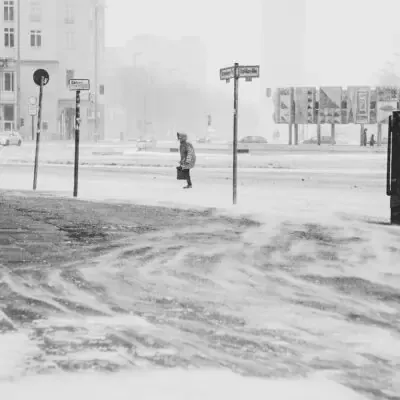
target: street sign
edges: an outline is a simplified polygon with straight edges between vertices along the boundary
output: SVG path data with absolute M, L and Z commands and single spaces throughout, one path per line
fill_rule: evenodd
M 258 66 L 239 66 L 239 77 L 242 78 L 259 78 L 260 74 L 260 67 Z
M 244 77 L 247 81 L 251 81 L 253 77 L 254 78 L 259 77 L 259 66 L 240 66 L 236 62 L 233 67 L 231 67 L 220 69 L 220 79 L 226 81 L 228 84 L 232 78 L 234 81 L 234 96 L 233 119 L 233 205 L 237 204 L 237 164 L 238 142 L 238 86 L 239 78 Z M 209 125 L 211 122 L 209 118 Z
M 234 77 L 234 67 L 230 67 L 226 68 L 220 69 L 220 80 L 226 80 L 233 79 Z
M 35 105 L 37 104 L 37 100 L 35 96 L 34 98 L 33 96 L 29 98 L 29 104 L 31 105 Z
M 72 92 L 73 91 L 90 90 L 90 83 L 89 79 L 70 79 L 69 82 L 69 88 Z
M 47 71 L 43 69 L 39 69 L 35 71 L 33 75 L 33 79 L 35 83 L 37 86 L 41 86 L 42 81 L 43 82 L 43 86 L 46 86 L 49 81 L 49 75 Z
M 37 106 L 35 105 L 30 104 L 29 107 L 29 115 L 32 116 L 38 115 L 37 114 Z

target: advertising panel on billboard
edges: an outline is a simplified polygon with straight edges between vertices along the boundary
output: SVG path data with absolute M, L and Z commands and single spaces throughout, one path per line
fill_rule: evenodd
M 399 93 L 399 89 L 395 87 L 377 87 L 376 91 L 377 93 L 377 122 L 381 124 L 388 124 L 389 116 L 392 115 L 392 112 L 398 109 Z
M 319 102 L 320 106 L 319 108 L 320 122 L 322 124 L 342 124 L 342 87 L 321 87 L 319 92 L 320 98 Z
M 295 114 L 295 123 L 300 124 L 311 124 L 315 123 L 315 111 L 316 91 L 316 87 L 296 87 L 294 90 Z
M 365 86 L 361 87 L 352 87 L 347 87 L 347 94 L 346 98 L 347 102 L 347 112 L 346 119 L 345 123 L 354 124 L 368 124 L 370 119 L 370 88 Z
M 290 88 L 279 88 L 278 91 L 278 95 L 279 99 L 278 104 L 277 111 L 279 115 L 277 117 L 277 123 L 289 124 L 290 120 L 291 112 L 291 103 Z

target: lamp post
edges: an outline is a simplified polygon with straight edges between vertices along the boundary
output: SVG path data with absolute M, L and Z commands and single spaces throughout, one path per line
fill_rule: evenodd
M 15 125 L 18 132 L 20 128 L 21 118 L 21 0 L 17 0 L 17 46 L 16 69 L 16 123 Z
M 98 27 L 98 16 L 99 4 L 98 0 L 96 0 L 94 7 L 94 133 L 96 141 L 98 138 L 98 85 L 98 34 L 99 36 Z

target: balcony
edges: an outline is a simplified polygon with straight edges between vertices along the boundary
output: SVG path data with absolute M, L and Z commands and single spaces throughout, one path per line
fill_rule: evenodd
M 14 103 L 16 100 L 16 92 L 5 91 L 1 91 L 0 94 L 0 101 L 2 104 L 7 103 Z

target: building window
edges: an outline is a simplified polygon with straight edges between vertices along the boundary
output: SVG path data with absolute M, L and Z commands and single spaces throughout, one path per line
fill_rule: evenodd
M 75 47 L 75 32 L 66 32 L 66 48 L 69 49 L 74 49 Z
M 12 104 L 4 104 L 3 109 L 3 110 L 4 130 L 9 131 L 13 129 L 15 113 L 14 115 L 14 105 Z
M 73 70 L 66 70 L 66 86 L 69 87 L 69 83 L 70 79 L 74 79 L 75 71 Z
M 42 10 L 40 1 L 34 1 L 32 0 L 30 3 L 30 21 L 33 22 L 41 22 L 42 18 Z
M 14 1 L 12 0 L 4 0 L 4 21 L 14 21 Z
M 3 77 L 3 90 L 6 92 L 14 92 L 15 90 L 15 77 L 14 72 L 4 72 Z
M 42 43 L 42 32 L 38 30 L 31 30 L 30 33 L 30 39 L 31 47 L 41 47 Z
M 13 48 L 15 45 L 15 35 L 14 28 L 5 28 L 4 31 L 4 46 L 9 48 Z
M 70 2 L 72 1 L 67 1 L 66 6 L 66 10 L 65 19 L 64 19 L 66 24 L 74 24 L 75 20 L 74 15 L 74 8 L 72 3 Z

